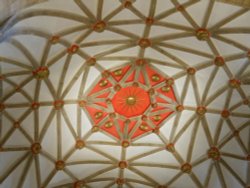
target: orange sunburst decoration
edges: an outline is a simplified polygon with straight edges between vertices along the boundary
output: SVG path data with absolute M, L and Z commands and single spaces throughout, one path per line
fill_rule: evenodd
M 84 109 L 88 112 L 90 119 L 93 124 L 93 132 L 103 131 L 119 139 L 123 140 L 125 136 L 128 140 L 132 140 L 150 132 L 155 132 L 154 129 L 159 131 L 164 122 L 174 111 L 167 106 L 171 104 L 175 107 L 176 99 L 173 87 L 173 81 L 171 78 L 167 77 L 155 67 L 151 66 L 144 60 L 139 59 L 140 63 L 137 60 L 134 62 L 136 66 L 127 65 L 104 71 L 107 74 L 103 75 L 97 79 L 96 84 L 91 87 L 87 95 L 91 100 L 83 105 L 79 104 Z M 165 86 L 169 89 L 164 90 Z
M 115 95 L 112 101 L 113 106 L 116 112 L 124 116 L 129 117 L 136 116 L 144 113 L 147 108 L 148 108 L 150 104 L 150 100 L 149 96 L 147 92 L 141 88 L 132 86 L 124 88 L 123 88 L 115 94 Z

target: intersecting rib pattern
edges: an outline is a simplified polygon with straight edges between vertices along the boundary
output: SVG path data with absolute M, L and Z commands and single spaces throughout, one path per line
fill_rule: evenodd
M 0 151 L 1 159 L 0 182 L 2 187 L 94 187 L 127 187 L 131 188 L 148 187 L 162 188 L 166 187 L 191 188 L 213 187 L 230 188 L 237 187 L 248 188 L 250 184 L 250 165 L 249 161 L 250 149 L 250 85 L 243 84 L 242 75 L 249 75 L 249 44 L 250 28 L 248 22 L 250 15 L 249 9 L 228 5 L 214 1 L 140 0 L 73 0 L 52 0 L 28 8 L 10 19 L 1 29 L 0 42 L 0 53 L 2 94 L 0 103 L 1 123 Z M 138 114 L 127 115 L 117 109 L 113 113 L 106 109 L 115 107 L 115 99 L 109 97 L 129 87 L 142 89 L 150 99 L 149 111 L 143 110 Z M 136 104 L 136 98 L 129 96 L 124 100 L 127 105 Z M 133 131 L 129 133 L 129 126 L 138 128 Z M 139 120 L 133 124 L 133 117 Z M 127 117 L 121 122 L 121 116 Z

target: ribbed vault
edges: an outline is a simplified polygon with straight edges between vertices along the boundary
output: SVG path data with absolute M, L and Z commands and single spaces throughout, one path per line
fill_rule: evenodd
M 211 187 L 226 188 L 249 188 L 250 184 L 250 89 L 249 85 L 250 57 L 250 42 L 249 9 L 214 1 L 196 0 L 104 0 L 49 0 L 49 1 L 28 7 L 9 19 L 1 28 L 0 35 L 1 94 L 0 109 L 1 113 L 0 162 L 0 187 L 38 187 L 86 187 L 90 188 L 109 187 L 138 188 L 142 187 L 195 188 Z

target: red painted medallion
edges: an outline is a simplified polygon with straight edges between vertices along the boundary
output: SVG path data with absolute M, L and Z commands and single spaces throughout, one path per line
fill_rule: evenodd
M 113 106 L 116 112 L 124 116 L 130 118 L 128 117 L 137 116 L 143 114 L 150 104 L 150 100 L 149 96 L 147 92 L 141 88 L 132 86 L 124 88 L 123 88 L 114 95 L 112 102 Z

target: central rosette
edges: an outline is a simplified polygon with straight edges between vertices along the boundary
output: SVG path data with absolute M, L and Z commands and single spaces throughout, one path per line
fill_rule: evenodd
M 114 96 L 112 100 L 112 103 L 115 111 L 121 115 L 122 115 L 129 118 L 129 117 L 136 116 L 143 114 L 149 106 L 150 104 L 150 98 L 147 92 L 143 89 L 139 87 L 130 86 L 130 87 L 123 88 L 118 91 Z
M 79 100 L 79 104 L 87 114 L 93 126 L 93 131 L 100 131 L 117 139 L 131 141 L 149 133 L 150 132 L 159 132 L 160 127 L 164 125 L 167 119 L 175 110 L 177 103 L 173 87 L 174 81 L 154 66 L 142 59 L 135 60 L 135 62 L 103 71 L 100 76 L 89 89 L 86 96 L 83 96 L 83 100 Z

